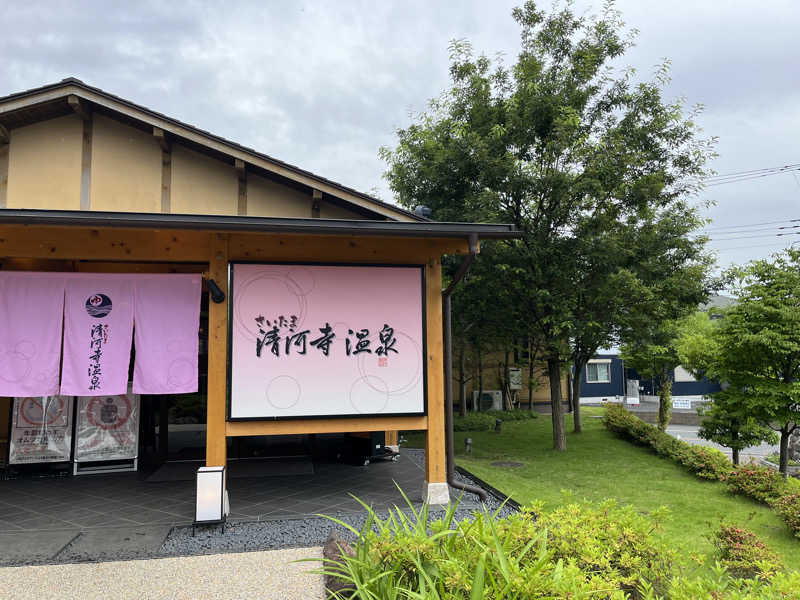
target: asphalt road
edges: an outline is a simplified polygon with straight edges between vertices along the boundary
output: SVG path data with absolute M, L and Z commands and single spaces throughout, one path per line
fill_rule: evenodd
M 701 438 L 698 435 L 699 426 L 689 425 L 669 425 L 666 432 L 677 438 L 692 444 L 714 447 L 724 452 L 729 456 L 731 455 L 731 450 L 714 443 Z M 740 460 L 745 463 L 751 458 L 757 460 L 778 451 L 778 446 L 774 446 L 767 444 L 760 445 L 744 449 L 740 454 Z

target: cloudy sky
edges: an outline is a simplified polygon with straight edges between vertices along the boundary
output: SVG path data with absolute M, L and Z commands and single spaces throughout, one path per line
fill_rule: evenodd
M 518 48 L 518 30 L 509 13 L 518 2 L 502 0 L 418 0 L 283 2 L 71 2 L 1 2 L 0 96 L 74 76 L 86 82 L 340 182 L 392 201 L 377 148 L 395 143 L 394 131 L 409 124 L 411 111 L 418 112 L 448 85 L 448 40 L 469 38 L 477 51 L 493 55 L 500 51 L 512 62 Z M 639 29 L 638 43 L 622 61 L 646 77 L 666 56 L 673 62 L 668 97 L 684 96 L 689 104 L 702 103 L 706 108 L 700 121 L 706 134 L 720 137 L 714 168 L 720 175 L 800 163 L 800 35 L 800 11 L 795 0 L 671 0 L 667 2 L 631 0 L 617 2 L 629 27 Z M 701 198 L 715 201 L 709 229 L 722 266 L 766 255 L 797 240 L 800 227 L 800 211 L 800 171 L 709 187 Z M 576 11 L 600 9 L 601 0 L 576 0 Z

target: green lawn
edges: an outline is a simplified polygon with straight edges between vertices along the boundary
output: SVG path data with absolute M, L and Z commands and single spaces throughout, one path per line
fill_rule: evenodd
M 547 415 L 536 420 L 503 423 L 503 432 L 456 432 L 456 463 L 523 504 L 539 500 L 549 509 L 562 502 L 564 491 L 573 494 L 575 499 L 601 500 L 612 497 L 645 513 L 666 505 L 671 510 L 671 518 L 665 524 L 665 535 L 688 556 L 711 553 L 712 547 L 704 537 L 721 518 L 749 528 L 783 557 L 785 567 L 800 571 L 800 541 L 792 536 L 783 522 L 768 508 L 748 499 L 727 494 L 724 484 L 698 479 L 670 461 L 659 457 L 647 450 L 617 438 L 605 430 L 599 417 L 604 411 L 599 408 L 584 408 L 584 433 L 567 435 L 567 452 L 561 453 L 552 450 L 551 420 Z M 499 459 L 525 463 L 523 468 L 500 468 L 489 464 Z M 422 447 L 422 434 L 409 434 L 409 447 Z M 473 454 L 468 457 L 464 454 L 464 437 L 472 437 Z M 571 414 L 566 417 L 571 431 Z

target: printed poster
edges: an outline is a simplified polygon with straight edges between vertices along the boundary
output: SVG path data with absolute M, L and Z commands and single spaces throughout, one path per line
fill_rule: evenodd
M 138 457 L 138 440 L 140 405 L 139 396 L 129 393 L 124 395 L 79 397 L 78 402 L 76 431 L 75 462 L 85 462 L 125 459 L 132 459 Z
M 44 397 L 34 397 L 14 398 L 10 444 L 9 463 L 14 464 L 27 464 L 69 461 L 71 452 L 72 414 L 73 397 L 55 396 Z

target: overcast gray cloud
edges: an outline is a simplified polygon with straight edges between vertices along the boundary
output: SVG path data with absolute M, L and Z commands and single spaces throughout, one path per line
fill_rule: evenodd
M 409 124 L 409 111 L 423 111 L 428 99 L 439 94 L 448 84 L 448 40 L 469 38 L 478 52 L 502 53 L 512 62 L 518 46 L 518 29 L 509 14 L 516 1 L 388 2 L 75 2 L 0 2 L 4 35 L 0 37 L 0 96 L 71 76 L 343 183 L 391 200 L 377 149 L 395 142 L 394 129 Z M 672 59 L 671 97 L 685 96 L 689 104 L 702 103 L 707 107 L 700 121 L 707 135 L 719 136 L 718 157 L 713 166 L 720 174 L 800 162 L 800 90 L 797 64 L 800 11 L 793 0 L 759 2 L 707 0 L 658 2 L 630 0 L 617 3 L 628 25 L 639 30 L 638 44 L 622 60 L 647 78 L 664 58 Z M 747 232 L 734 226 L 800 218 L 800 174 L 783 175 L 710 188 L 702 196 L 718 203 L 708 213 L 721 265 L 763 256 L 788 244 L 794 237 L 775 237 L 776 231 Z M 600 10 L 601 1 L 579 0 L 575 10 Z

